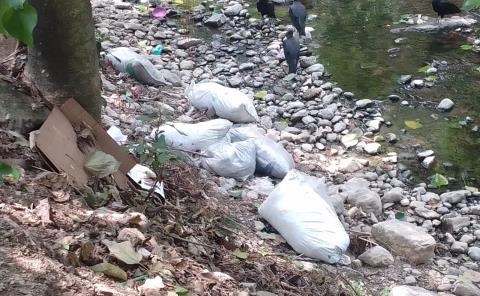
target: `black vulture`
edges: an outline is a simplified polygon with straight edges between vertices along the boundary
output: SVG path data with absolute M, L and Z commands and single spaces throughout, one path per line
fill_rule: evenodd
M 275 13 L 275 6 L 273 2 L 269 0 L 258 0 L 257 4 L 257 8 L 258 12 L 262 15 L 262 17 L 266 15 L 267 16 L 270 18 L 276 18 Z
M 289 12 L 292 24 L 297 30 L 299 32 L 300 36 L 305 36 L 305 24 L 307 17 L 307 12 L 305 7 L 301 2 L 297 0 L 293 0 L 289 7 Z
M 458 13 L 462 12 L 461 11 L 456 5 L 447 1 L 435 0 L 432 1 L 433 10 L 442 18 L 446 15 Z
M 287 62 L 289 69 L 289 73 L 296 73 L 300 55 L 300 44 L 298 39 L 294 36 L 294 32 L 295 30 L 293 27 L 289 26 L 285 39 L 283 41 L 283 47 L 285 58 Z

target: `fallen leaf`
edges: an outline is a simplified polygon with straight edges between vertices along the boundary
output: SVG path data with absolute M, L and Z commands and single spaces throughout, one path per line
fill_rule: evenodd
M 104 273 L 105 275 L 118 279 L 123 280 L 127 280 L 127 274 L 124 270 L 117 266 L 109 263 L 108 262 L 104 262 L 90 267 L 93 271 L 98 272 Z
M 41 200 L 40 199 L 39 203 L 35 209 L 36 215 L 40 217 L 42 225 L 44 225 L 52 223 L 52 222 L 50 219 L 50 206 L 48 198 L 46 198 Z
M 240 250 L 241 249 L 237 249 L 233 252 L 233 256 L 234 255 L 238 258 L 243 259 L 247 259 L 249 255 L 249 254 Z
M 233 280 L 233 278 L 227 274 L 220 272 L 211 272 L 207 270 L 205 270 L 202 272 L 202 276 L 206 278 L 222 282 L 229 280 Z
M 111 254 L 115 256 L 118 259 L 127 264 L 137 264 L 142 260 L 142 256 L 140 253 L 136 252 L 132 245 L 130 241 L 126 241 L 119 243 L 112 242 L 107 240 L 103 240 L 102 242 L 107 246 Z
M 443 186 L 447 186 L 449 183 L 447 178 L 440 174 L 436 173 L 436 174 L 432 176 L 431 183 L 430 183 L 433 187 L 438 188 Z
M 82 243 L 80 253 L 80 259 L 84 262 L 88 262 L 92 260 L 95 248 L 94 244 L 90 241 L 85 241 L 87 242 Z
M 175 291 L 175 293 L 179 296 L 190 296 L 191 294 L 188 290 L 182 287 L 177 287 Z
M 51 191 L 52 197 L 53 195 L 53 200 L 56 202 L 60 202 L 60 203 L 68 201 L 70 198 L 70 193 L 66 192 L 62 190 L 57 190 L 59 191 Z
M 405 124 L 408 128 L 413 129 L 418 129 L 423 127 L 423 126 L 420 122 L 416 121 L 404 121 Z
M 255 96 L 256 99 L 262 99 L 266 97 L 268 93 L 266 92 L 268 91 L 260 91 L 256 93 Z

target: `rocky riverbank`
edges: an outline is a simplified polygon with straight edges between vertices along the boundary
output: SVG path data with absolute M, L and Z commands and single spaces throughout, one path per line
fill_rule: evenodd
M 241 90 L 253 99 L 260 118 L 258 125 L 264 129 L 266 135 L 283 144 L 294 157 L 297 167 L 308 174 L 326 177 L 331 197 L 340 218 L 351 237 L 351 251 L 352 265 L 350 271 L 341 266 L 337 269 L 348 274 L 357 295 L 390 295 L 413 295 L 429 295 L 427 291 L 401 286 L 405 285 L 422 287 L 432 291 L 430 295 L 479 295 L 480 269 L 476 260 L 480 260 L 479 193 L 475 188 L 444 193 L 433 190 L 426 183 L 410 184 L 411 171 L 398 163 L 398 156 L 388 144 L 397 140 L 396 134 L 382 134 L 382 125 L 389 125 L 382 116 L 380 103 L 367 99 L 357 99 L 353 93 L 343 90 L 325 77 L 325 68 L 312 56 L 303 56 L 300 61 L 300 74 L 286 76 L 286 65 L 282 62 L 281 37 L 286 27 L 268 22 L 249 19 L 245 2 L 224 3 L 224 13 L 214 16 L 206 9 L 199 6 L 193 16 L 173 18 L 161 21 L 138 11 L 138 7 L 130 3 L 116 4 L 100 0 L 94 7 L 97 31 L 105 50 L 119 46 L 131 47 L 140 53 L 147 54 L 158 44 L 164 46 L 161 56 L 149 56 L 156 68 L 162 71 L 171 85 L 157 88 L 141 85 L 124 75 L 119 75 L 107 69 L 104 74 L 104 97 L 106 101 L 103 123 L 107 126 L 116 125 L 134 141 L 148 135 L 158 124 L 160 110 L 162 121 L 166 119 L 185 122 L 195 122 L 200 115 L 192 111 L 182 92 L 189 83 L 208 80 Z M 239 190 L 244 203 L 257 204 L 266 198 L 265 194 L 248 185 L 255 181 L 239 184 L 233 180 L 205 175 L 217 183 L 219 192 L 229 195 L 232 189 Z M 208 38 L 201 38 L 204 24 L 217 27 Z M 419 160 L 428 163 L 432 154 L 418 153 Z M 244 221 L 255 230 L 254 220 Z M 386 141 L 377 142 L 381 135 Z M 321 264 L 322 268 L 335 269 Z M 282 296 L 282 291 L 272 291 Z

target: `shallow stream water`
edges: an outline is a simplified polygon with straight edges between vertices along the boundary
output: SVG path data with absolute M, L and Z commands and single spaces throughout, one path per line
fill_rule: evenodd
M 441 114 L 435 110 L 435 104 L 411 104 L 417 107 L 404 107 L 397 103 L 385 103 L 384 118 L 393 123 L 391 128 L 382 128 L 381 133 L 394 132 L 401 140 L 395 145 L 382 143 L 384 150 L 402 153 L 413 153 L 417 150 L 430 149 L 435 150 L 436 160 L 434 166 L 427 170 L 422 168 L 417 161 L 404 162 L 414 173 L 417 182 L 425 182 L 427 177 L 437 172 L 456 179 L 455 187 L 466 185 L 480 186 L 480 134 L 471 131 L 472 125 L 459 128 L 458 122 L 469 116 L 475 120 L 474 124 L 480 124 L 480 72 L 476 70 L 480 63 L 480 54 L 464 51 L 459 46 L 469 43 L 461 35 L 416 33 L 394 34 L 390 32 L 404 14 L 420 14 L 435 17 L 429 0 L 304 0 L 309 13 L 319 16 L 306 24 L 316 29 L 312 33 L 313 45 L 311 49 L 332 76 L 331 80 L 336 82 L 344 90 L 353 92 L 357 99 L 364 98 L 384 100 L 391 94 L 397 94 L 405 100 L 423 102 L 430 101 L 437 102 L 444 98 L 451 98 L 455 103 L 455 107 L 451 113 Z M 418 72 L 419 68 L 434 60 L 448 62 L 447 69 L 438 74 L 438 80 L 433 87 L 416 90 L 405 90 L 396 82 L 401 74 L 408 74 L 416 78 L 423 78 L 426 74 Z M 404 120 L 418 120 L 423 124 L 422 128 L 414 130 L 405 129 Z M 277 17 L 288 23 L 288 15 L 285 7 L 277 7 Z M 398 47 L 398 52 L 392 55 L 387 50 Z M 394 42 L 398 38 L 405 38 L 399 43 Z

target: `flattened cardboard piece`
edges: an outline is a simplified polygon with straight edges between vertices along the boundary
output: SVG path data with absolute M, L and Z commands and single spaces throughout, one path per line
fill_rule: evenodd
M 77 145 L 77 135 L 68 119 L 59 108 L 55 107 L 51 112 L 47 119 L 43 124 L 38 133 L 35 140 L 38 148 L 50 161 L 58 170 L 63 171 L 73 178 L 76 184 L 80 186 L 86 185 L 89 177 L 83 167 L 86 160 L 86 156 L 79 149 Z
M 99 123 L 94 120 L 75 100 L 70 99 L 59 108 L 55 107 L 40 129 L 36 139 L 37 146 L 58 169 L 72 176 L 77 184 L 82 186 L 86 184 L 89 178 L 88 174 L 84 169 L 84 164 L 88 156 L 84 154 L 79 149 L 77 145 L 77 135 L 73 127 L 76 124 L 83 123 L 90 128 L 94 136 L 97 149 L 109 154 L 116 158 L 121 164 L 119 170 L 113 176 L 117 186 L 121 189 L 128 189 L 128 181 L 126 174 L 138 163 L 126 152 L 121 150 L 119 146 L 106 132 Z

